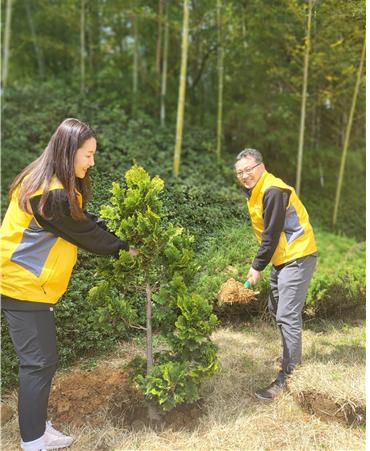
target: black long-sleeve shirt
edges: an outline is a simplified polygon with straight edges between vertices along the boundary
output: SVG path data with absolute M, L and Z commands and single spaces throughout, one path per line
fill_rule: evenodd
M 120 249 L 129 250 L 129 244 L 121 240 L 107 230 L 105 222 L 97 216 L 85 211 L 86 218 L 82 220 L 76 220 L 72 218 L 70 211 L 69 204 L 66 192 L 62 189 L 50 191 L 45 206 L 45 212 L 48 217 L 54 214 L 51 219 L 46 219 L 41 216 L 38 209 L 41 195 L 32 197 L 30 201 L 33 214 L 38 223 L 46 230 L 87 251 L 99 255 L 110 255 L 117 256 Z M 32 311 L 53 309 L 56 305 L 47 303 L 23 301 L 3 295 L 1 300 L 2 308 L 10 310 L 25 310 Z
M 46 217 L 52 216 L 51 219 L 45 219 L 39 212 L 39 203 L 42 195 L 33 197 L 30 200 L 32 211 L 36 220 L 44 229 L 89 252 L 99 255 L 110 255 L 117 256 L 120 249 L 129 250 L 128 244 L 118 238 L 112 233 L 106 230 L 105 223 L 96 216 L 86 212 L 86 218 L 82 220 L 76 220 L 72 218 L 70 211 L 67 195 L 64 189 L 50 191 L 44 209 Z
M 284 227 L 287 206 L 288 206 L 291 191 L 276 187 L 271 187 L 265 191 L 263 198 L 263 215 L 264 229 L 262 233 L 261 243 L 257 253 L 252 263 L 252 267 L 257 271 L 261 271 L 269 264 L 278 244 L 282 232 Z M 252 190 L 247 190 L 246 193 L 249 198 L 251 196 Z

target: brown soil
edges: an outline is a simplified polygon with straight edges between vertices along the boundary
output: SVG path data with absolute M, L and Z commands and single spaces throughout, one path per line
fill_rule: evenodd
M 100 368 L 90 371 L 75 370 L 56 377 L 53 384 L 49 402 L 49 416 L 58 427 L 64 424 L 72 424 L 78 426 L 89 424 L 95 427 L 102 427 L 108 422 L 121 427 L 135 430 L 154 425 L 148 420 L 148 408 L 143 396 L 128 380 L 127 375 L 123 370 L 108 368 Z M 195 427 L 203 413 L 200 402 L 193 405 L 184 405 L 166 413 L 160 413 L 161 421 L 155 424 L 155 427 L 179 429 L 187 429 Z
M 303 409 L 309 413 L 317 416 L 324 421 L 338 421 L 347 425 L 352 426 L 365 425 L 366 419 L 366 409 L 364 405 L 357 405 L 351 401 L 339 402 L 334 401 L 322 394 L 308 391 L 309 392 L 300 392 L 296 397 L 296 399 Z
M 219 301 L 223 303 L 232 303 L 247 304 L 256 299 L 257 293 L 252 290 L 245 287 L 242 283 L 237 281 L 234 278 L 230 278 L 222 285 L 219 291 L 218 296 Z

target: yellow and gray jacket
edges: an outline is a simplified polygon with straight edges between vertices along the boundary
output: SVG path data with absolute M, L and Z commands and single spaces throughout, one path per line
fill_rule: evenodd
M 120 249 L 128 249 L 128 244 L 121 240 L 101 226 L 94 215 L 86 213 L 86 220 L 74 220 L 71 216 L 66 192 L 60 182 L 54 180 L 51 184 L 45 207 L 46 217 L 53 215 L 53 219 L 45 219 L 38 213 L 38 206 L 42 193 L 42 189 L 35 192 L 30 199 L 32 215 L 19 208 L 17 192 L 14 193 L 3 221 L 0 231 L 1 285 L 0 290 L 1 294 L 14 300 L 27 301 L 27 305 L 33 303 L 55 304 L 66 291 L 77 256 L 77 247 L 99 255 L 113 255 L 117 256 Z M 82 196 L 77 193 L 80 205 L 82 205 Z
M 306 209 L 296 194 L 294 188 L 286 184 L 280 179 L 265 171 L 257 183 L 251 190 L 247 190 L 247 203 L 253 229 L 260 246 L 256 256 L 253 261 L 252 267 L 261 272 L 270 262 L 276 267 L 291 261 L 317 252 L 317 248 L 313 231 Z

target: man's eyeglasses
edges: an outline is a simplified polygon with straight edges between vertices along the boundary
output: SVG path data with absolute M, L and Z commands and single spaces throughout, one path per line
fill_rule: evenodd
M 261 164 L 261 163 L 262 162 L 258 163 L 254 166 L 249 168 L 246 168 L 242 171 L 237 171 L 236 174 L 238 178 L 241 178 L 244 174 L 248 175 L 252 173 L 255 168 Z

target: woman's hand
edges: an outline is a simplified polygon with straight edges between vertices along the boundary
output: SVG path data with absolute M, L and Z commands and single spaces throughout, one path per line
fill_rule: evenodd
M 137 257 L 139 255 L 140 251 L 138 249 L 131 247 L 130 246 L 128 253 L 129 253 L 131 257 Z

